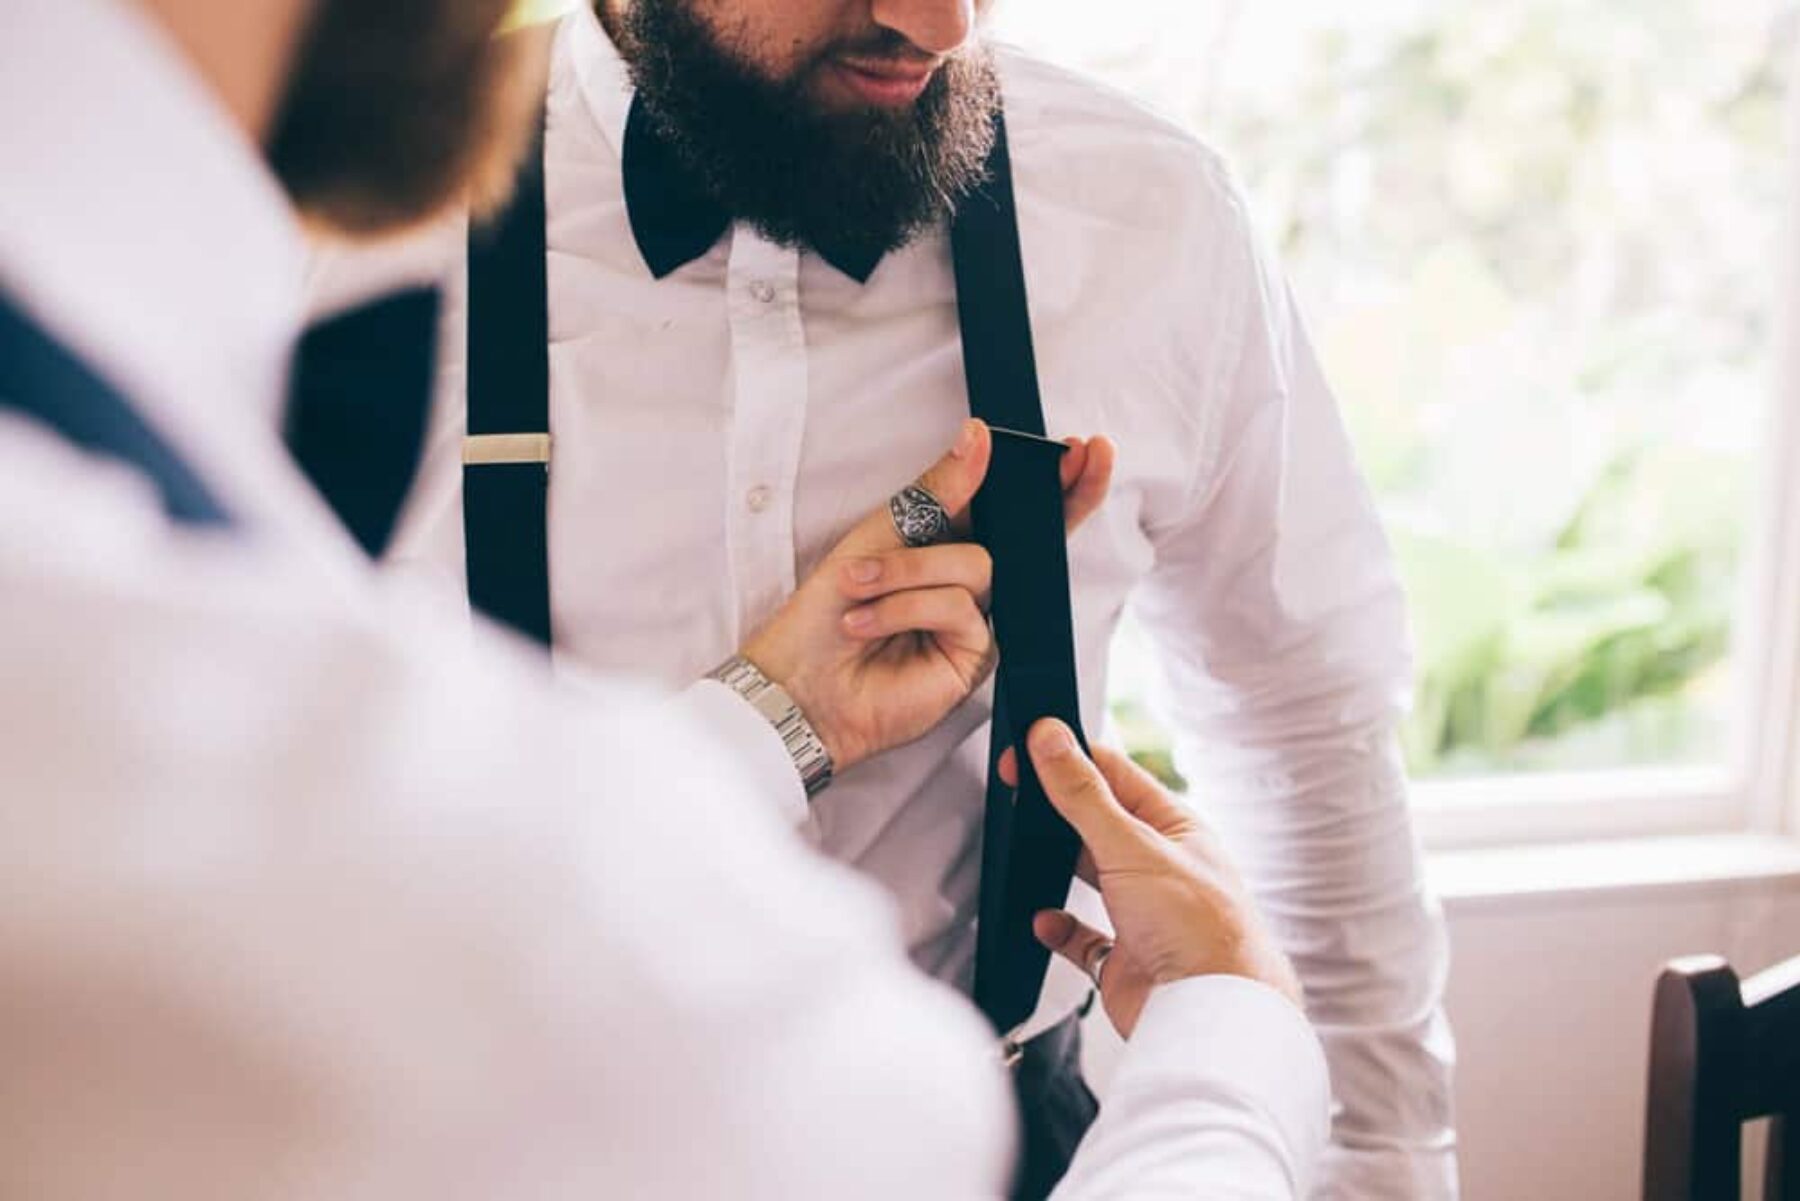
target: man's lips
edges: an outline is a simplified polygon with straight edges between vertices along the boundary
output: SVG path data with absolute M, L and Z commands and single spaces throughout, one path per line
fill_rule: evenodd
M 831 61 L 832 71 L 846 89 L 867 104 L 883 107 L 899 107 L 916 102 L 929 85 L 939 66 L 936 62 L 923 63 L 890 59 L 843 57 Z

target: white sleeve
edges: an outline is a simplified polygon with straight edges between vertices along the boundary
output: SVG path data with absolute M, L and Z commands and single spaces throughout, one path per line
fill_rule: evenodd
M 1157 988 L 1150 997 L 1102 1103 L 1099 1119 L 1086 1137 L 1052 1201 L 1088 1201 L 1204 1198 L 1208 1201 L 1289 1201 L 1306 1196 L 1326 1141 L 1329 1124 L 1329 1090 L 1322 1051 L 1302 1012 L 1280 995 L 1253 981 L 1216 975 Z
M 1441 914 L 1425 883 L 1395 734 L 1411 691 L 1411 655 L 1402 587 L 1372 498 L 1360 475 L 1340 414 L 1281 275 L 1249 229 L 1240 198 L 1220 279 L 1237 308 L 1219 331 L 1224 349 L 1207 444 L 1184 512 L 1165 515 L 1154 532 L 1157 562 L 1137 601 L 1164 676 L 1159 708 L 1176 734 L 1176 760 L 1202 810 L 1215 823 L 1298 970 L 1329 1060 L 1338 1110 L 1319 1194 L 1332 1198 L 1386 1197 L 1438 1201 L 1457 1195 L 1451 1084 L 1453 1049 L 1443 1006 L 1449 952 Z
M 715 680 L 706 679 L 689 686 L 670 701 L 670 706 L 696 726 L 707 729 L 743 770 L 744 791 L 764 804 L 784 823 L 816 845 L 820 833 L 797 768 L 777 730 L 737 693 Z
M 0 1063 L 0 1195 L 47 1201 L 113 1195 L 405 1201 L 484 1197 L 966 1198 L 996 1195 L 1007 1161 L 1005 1089 L 980 1022 L 964 1002 L 910 968 L 883 898 L 804 848 L 738 789 L 738 767 L 705 732 L 637 696 L 582 697 L 553 687 L 526 657 L 424 614 L 401 613 L 356 579 L 333 584 L 253 546 L 169 531 L 136 483 L 64 456 L 24 456 L 0 429 Z

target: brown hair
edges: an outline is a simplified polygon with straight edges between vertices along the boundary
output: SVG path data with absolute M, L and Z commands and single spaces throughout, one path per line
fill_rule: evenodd
M 533 120 L 541 110 L 549 31 L 537 28 L 496 37 L 511 0 L 324 0 L 307 36 L 268 148 L 270 162 L 306 218 L 339 233 L 361 237 L 387 233 L 428 219 L 455 203 L 468 202 L 482 213 L 498 207 L 509 194 L 520 157 L 531 142 Z

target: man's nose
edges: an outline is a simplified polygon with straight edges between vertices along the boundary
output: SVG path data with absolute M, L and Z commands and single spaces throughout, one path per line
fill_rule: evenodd
M 974 28 L 977 0 L 871 0 L 872 17 L 877 24 L 902 36 L 918 49 L 934 55 L 946 55 L 962 47 L 969 39 Z

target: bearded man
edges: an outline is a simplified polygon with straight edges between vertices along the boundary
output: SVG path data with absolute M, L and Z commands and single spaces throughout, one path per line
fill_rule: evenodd
M 981 0 L 606 0 L 566 18 L 557 32 L 534 184 L 506 219 L 424 238 L 405 265 L 452 281 L 433 444 L 394 557 L 406 570 L 553 647 L 558 663 L 689 683 L 715 666 L 777 610 L 858 515 L 893 495 L 994 391 L 1025 397 L 1026 433 L 1104 433 L 1079 453 L 1115 479 L 1110 501 L 1068 549 L 1080 716 L 1100 727 L 1112 638 L 1130 608 L 1162 669 L 1161 703 L 1196 804 L 1221 826 L 1304 979 L 1310 1016 L 1328 1048 L 1336 1106 L 1325 1196 L 1441 1199 L 1455 1194 L 1444 928 L 1423 883 L 1394 733 L 1410 684 L 1403 600 L 1387 544 L 1320 367 L 1273 259 L 1253 234 L 1242 192 L 1218 157 L 1181 129 L 1082 78 L 987 42 Z M 914 962 L 960 988 L 1032 988 L 1032 1015 L 983 1005 L 1013 1047 L 1025 1153 L 1017 1195 L 1044 1196 L 1096 1112 L 1080 1073 L 1076 1019 L 1088 982 L 1059 964 L 1041 990 L 984 962 L 977 919 L 995 893 L 993 770 L 995 691 L 987 687 L 910 746 L 868 759 L 823 740 L 836 777 L 789 818 L 827 853 L 875 878 L 897 898 Z M 394 255 L 355 255 L 322 266 L 319 296 L 353 296 L 403 270 Z M 779 670 L 780 649 L 749 641 L 748 664 Z M 971 213 L 986 205 L 1002 215 L 975 233 Z

